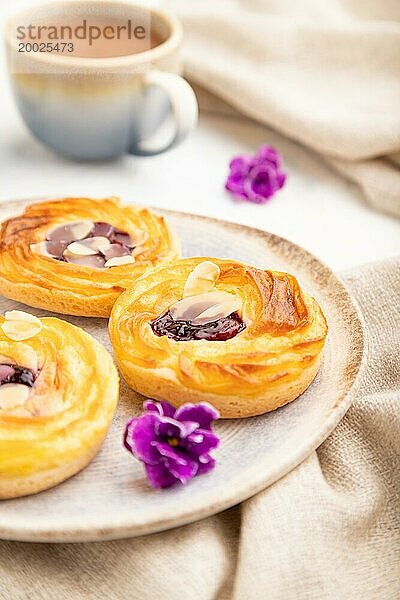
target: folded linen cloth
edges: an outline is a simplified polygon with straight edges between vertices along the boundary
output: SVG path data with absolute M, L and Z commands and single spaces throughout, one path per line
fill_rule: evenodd
M 399 596 L 400 540 L 400 351 L 400 259 L 392 259 L 344 273 L 343 278 L 358 302 L 364 317 L 369 349 L 367 370 L 356 400 L 336 429 L 319 449 L 289 474 L 267 489 L 241 505 L 197 523 L 166 532 L 136 539 L 90 544 L 40 544 L 0 542 L 0 598 L 6 600 L 127 600 L 262 600 L 396 600 Z
M 361 187 L 369 204 L 378 210 L 400 216 L 400 5 L 399 1 L 332 0 L 328 2 L 317 0 L 204 0 L 164 0 L 163 5 L 175 11 L 183 22 L 185 33 L 184 56 L 186 76 L 192 81 L 247 116 L 267 125 L 321 153 L 332 166 Z

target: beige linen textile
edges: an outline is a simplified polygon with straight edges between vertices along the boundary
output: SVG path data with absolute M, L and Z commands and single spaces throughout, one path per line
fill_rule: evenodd
M 400 216 L 400 173 L 399 166 L 400 138 L 400 2 L 395 0 L 166 0 L 162 4 L 176 12 L 183 22 L 185 30 L 184 56 L 186 73 L 190 80 L 228 103 L 243 114 L 271 127 L 317 151 L 335 168 L 360 186 L 369 204 L 381 211 Z
M 393 259 L 347 272 L 343 278 L 359 303 L 365 320 L 369 349 L 367 371 L 357 399 L 344 418 L 324 444 L 296 469 L 272 486 L 240 506 L 195 524 L 143 538 L 103 543 L 58 545 L 0 542 L 0 598 L 6 600 L 115 600 L 299 600 L 397 600 L 400 596 L 400 457 L 400 310 L 400 260 Z

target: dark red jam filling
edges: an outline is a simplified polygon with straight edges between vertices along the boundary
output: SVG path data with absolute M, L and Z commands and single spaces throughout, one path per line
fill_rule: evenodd
M 235 312 L 228 316 L 206 324 L 200 325 L 195 325 L 187 321 L 173 319 L 169 311 L 156 319 L 150 324 L 155 335 L 160 336 L 165 336 L 176 341 L 187 341 L 204 339 L 210 341 L 225 341 L 231 339 L 246 328 L 245 324 L 237 313 Z
M 104 261 L 119 256 L 130 255 L 135 246 L 129 234 L 105 222 L 95 222 L 93 228 L 86 237 L 78 240 L 81 241 L 95 237 L 105 237 L 110 241 L 111 245 L 104 255 L 104 260 L 100 259 L 101 264 L 95 266 L 104 266 Z M 67 249 L 68 245 L 72 243 L 70 239 L 63 239 L 63 227 L 59 227 L 55 235 L 52 235 L 52 239 L 46 238 L 47 251 L 56 259 L 64 262 L 68 262 L 64 256 L 64 251 Z
M 25 385 L 29 387 L 33 387 L 38 374 L 31 370 L 26 368 L 15 365 L 0 364 L 0 386 L 4 384 L 21 384 Z

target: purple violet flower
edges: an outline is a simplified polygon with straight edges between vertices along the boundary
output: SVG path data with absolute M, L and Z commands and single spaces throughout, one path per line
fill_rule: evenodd
M 224 187 L 237 198 L 260 204 L 264 203 L 275 194 L 278 190 L 282 188 L 286 180 L 286 174 L 280 169 L 281 165 L 281 157 L 277 150 L 268 145 L 264 145 L 259 148 L 254 156 L 242 155 L 234 157 L 229 164 L 230 171 Z
M 193 477 L 211 470 L 215 464 L 215 459 L 210 456 L 210 451 L 216 448 L 219 444 L 219 439 L 211 428 L 212 422 L 219 417 L 218 411 L 208 403 L 203 402 L 196 404 L 185 404 L 176 409 L 165 401 L 158 402 L 150 400 L 144 403 L 145 413 L 139 417 L 132 418 L 127 424 L 124 436 L 124 445 L 137 459 L 143 462 L 149 483 L 155 488 L 163 488 L 168 487 L 179 481 L 183 484 L 188 483 Z

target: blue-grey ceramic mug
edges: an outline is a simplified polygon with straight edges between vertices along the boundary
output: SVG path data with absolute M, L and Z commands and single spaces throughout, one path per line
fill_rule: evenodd
M 159 154 L 179 144 L 196 125 L 198 110 L 195 94 L 190 86 L 179 74 L 181 70 L 180 52 L 182 40 L 182 27 L 172 15 L 126 2 L 86 0 L 82 1 L 69 1 L 36 6 L 12 17 L 7 23 L 6 34 L 8 65 L 16 101 L 25 123 L 37 139 L 60 154 L 77 160 L 104 160 L 128 153 L 144 156 Z M 38 24 L 46 23 L 58 28 L 67 18 L 69 22 L 90 24 L 92 19 L 106 23 L 129 22 L 143 32 L 147 25 L 157 37 L 157 44 L 135 53 L 119 56 L 87 57 L 51 50 L 58 38 L 47 40 L 49 51 L 40 51 L 45 41 L 37 36 Z M 28 24 L 36 23 L 34 34 L 24 46 Z

